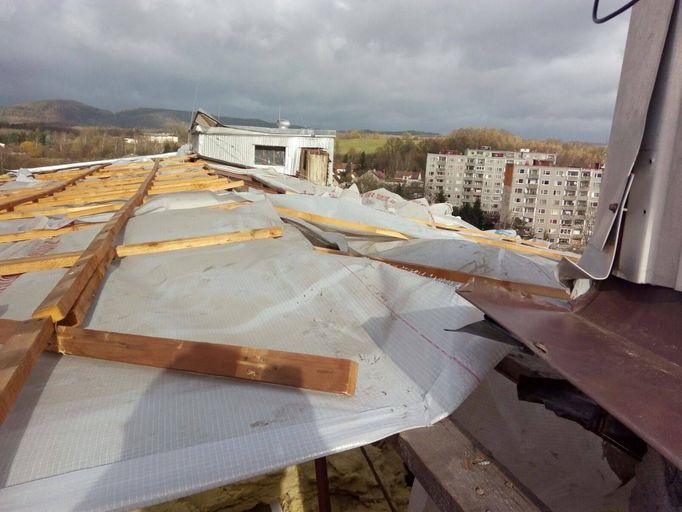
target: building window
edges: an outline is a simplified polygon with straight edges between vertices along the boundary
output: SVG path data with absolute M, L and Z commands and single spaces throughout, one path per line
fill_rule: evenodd
M 285 162 L 285 158 L 286 148 L 281 146 L 275 146 L 255 145 L 255 165 L 272 165 L 283 166 Z

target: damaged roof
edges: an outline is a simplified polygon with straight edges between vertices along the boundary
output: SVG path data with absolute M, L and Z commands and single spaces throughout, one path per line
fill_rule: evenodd
M 516 292 L 542 295 L 551 301 L 566 298 L 566 291 L 554 276 L 554 267 L 564 254 L 516 239 L 480 231 L 423 200 L 406 201 L 384 189 L 362 195 L 354 188 L 322 187 L 266 169 L 244 169 L 207 162 L 190 155 L 130 161 L 3 177 L 0 194 L 0 328 L 4 333 L 0 355 L 0 509 L 111 510 L 143 506 L 172 499 L 383 438 L 406 429 L 432 424 L 451 413 L 509 350 L 508 346 L 465 330 L 483 319 L 483 313 L 456 294 L 456 285 L 474 276 Z

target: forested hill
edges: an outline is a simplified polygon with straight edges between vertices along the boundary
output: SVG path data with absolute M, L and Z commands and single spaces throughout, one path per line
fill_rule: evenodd
M 25 103 L 13 106 L 0 107 L 0 123 L 16 125 L 45 125 L 71 127 L 78 126 L 85 127 L 90 126 L 124 128 L 134 128 L 155 130 L 164 129 L 173 124 L 189 124 L 191 116 L 190 111 L 149 108 L 140 108 L 124 110 L 117 112 L 101 109 L 75 101 L 67 100 L 45 100 Z M 272 123 L 259 119 L 251 119 L 220 116 L 221 122 L 232 125 L 274 127 L 276 123 Z

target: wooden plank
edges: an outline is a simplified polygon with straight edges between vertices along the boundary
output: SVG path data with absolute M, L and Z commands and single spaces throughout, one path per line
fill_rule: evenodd
M 0 220 L 23 219 L 41 216 L 60 215 L 64 215 L 72 218 L 100 213 L 112 212 L 120 209 L 125 204 L 122 202 L 114 202 L 96 205 L 47 208 L 41 208 L 33 210 L 12 211 L 5 213 L 0 213 Z
M 365 256 L 370 259 L 383 262 L 393 266 L 418 273 L 427 276 L 450 281 L 463 283 L 475 278 L 481 281 L 485 281 L 508 290 L 542 296 L 568 300 L 569 294 L 566 289 L 552 287 L 528 283 L 510 281 L 497 278 L 448 269 L 384 258 L 376 256 Z
M 210 164 L 206 164 L 205 167 L 217 175 L 232 179 L 232 180 L 243 181 L 246 186 L 260 190 L 266 193 L 275 194 L 282 194 L 284 192 L 261 183 L 252 178 L 252 177 L 245 174 L 234 173 L 229 171 L 217 169 L 210 166 Z
M 574 260 L 580 259 L 578 255 L 570 255 L 552 250 L 530 246 L 516 242 L 500 240 L 495 240 L 480 236 L 461 233 L 459 235 L 466 239 L 480 244 L 498 247 L 524 253 L 537 255 L 557 260 L 560 260 L 565 257 Z
M 54 325 L 47 319 L 23 321 L 0 320 L 0 424 L 4 421 L 33 367 L 38 357 L 49 341 L 54 335 Z
M 116 253 L 118 257 L 124 257 L 145 254 L 149 254 L 193 248 L 204 247 L 261 239 L 280 237 L 283 233 L 282 227 L 270 227 L 238 232 L 233 232 L 162 241 L 133 244 L 125 245 L 121 245 L 116 248 Z
M 89 200 L 91 203 L 93 199 L 99 198 L 103 199 L 108 198 L 126 198 L 136 192 L 143 180 L 136 179 L 128 183 L 124 184 L 118 183 L 123 180 L 110 181 L 109 183 L 95 185 L 84 182 L 78 186 L 62 192 L 58 193 L 51 197 L 41 199 L 39 203 L 52 204 L 65 204 L 76 201 L 83 200 Z M 201 184 L 214 185 L 230 183 L 228 180 L 213 177 L 206 174 L 197 174 L 192 178 L 183 178 L 172 180 L 160 180 L 156 179 L 152 190 L 168 188 L 170 190 L 181 189 L 185 186 L 195 185 L 200 186 Z
M 179 370 L 210 375 L 221 376 L 353 396 L 356 388 L 358 365 L 352 360 L 242 346 L 162 338 L 82 329 L 77 327 L 59 326 L 57 330 L 57 351 L 61 353 L 161 368 Z
M 115 248 L 116 257 L 124 257 L 145 254 L 150 254 L 194 248 L 205 247 L 254 240 L 278 237 L 282 236 L 284 230 L 280 227 L 270 227 L 244 231 L 213 234 L 209 235 L 125 245 L 120 245 Z M 5 260 L 0 260 L 0 276 L 18 274 L 73 266 L 85 252 L 79 251 L 71 251 L 31 257 L 16 258 Z
M 191 183 L 179 184 L 171 186 L 159 186 L 150 191 L 150 195 L 156 195 L 177 192 L 197 190 L 213 191 L 228 190 L 244 186 L 244 181 L 232 181 L 224 180 L 224 182 L 214 181 L 210 183 L 206 182 L 202 183 Z
M 159 165 L 157 161 L 138 191 L 106 224 L 73 266 L 62 278 L 33 313 L 33 318 L 51 317 L 54 322 L 62 320 L 67 314 L 80 295 L 98 266 L 102 263 L 105 268 L 114 256 L 113 243 L 130 216 L 134 213 L 134 209 L 141 204 L 147 191 L 152 184 Z
M 101 169 L 102 165 L 97 167 L 94 167 L 82 172 L 77 173 L 74 177 L 63 182 L 47 188 L 43 188 L 39 191 L 29 195 L 3 201 L 0 202 L 0 210 L 10 210 L 15 206 L 22 203 L 35 200 L 42 197 L 49 195 L 65 188 L 79 180 L 91 174 L 97 170 Z
M 92 302 L 99 291 L 101 283 L 105 276 L 105 272 L 103 265 L 99 265 L 91 277 L 65 318 L 60 321 L 60 325 L 75 326 L 79 326 L 86 318 Z
M 250 201 L 235 201 L 235 202 L 216 204 L 217 205 L 208 206 L 208 208 L 213 209 L 233 209 L 248 205 L 254 203 Z
M 374 256 L 354 254 L 324 247 L 315 246 L 313 250 L 323 253 L 355 257 L 364 257 L 406 270 L 411 271 L 426 276 L 456 282 L 465 283 L 474 278 L 478 280 L 488 282 L 505 289 L 523 293 L 566 300 L 570 297 L 568 291 L 564 289 L 528 283 L 516 282 L 454 270 L 395 260 Z
M 530 512 L 549 511 L 549 508 L 519 482 L 479 444 L 474 442 L 450 417 L 431 427 L 415 429 L 398 434 L 398 449 L 404 462 L 424 488 L 440 510 L 458 512 L 489 511 L 504 512 Z
M 130 198 L 137 190 L 139 186 L 134 189 L 121 191 L 114 190 L 107 192 L 92 194 L 87 193 L 67 196 L 54 196 L 41 201 L 36 204 L 16 209 L 15 212 L 29 212 L 41 209 L 44 211 L 61 208 L 70 209 L 91 207 L 97 203 L 116 201 L 124 201 Z
M 78 223 L 56 229 L 33 230 L 21 232 L 0 234 L 0 243 L 11 242 L 34 239 L 48 238 L 91 227 L 98 225 L 102 223 Z
M 11 275 L 47 270 L 52 269 L 70 267 L 75 264 L 81 255 L 81 251 L 69 252 L 50 254 L 32 257 L 26 257 L 4 260 L 0 261 L 0 276 Z
M 144 177 L 150 171 L 153 166 L 151 168 L 148 163 L 147 165 L 139 166 L 134 169 L 128 169 L 109 167 L 103 171 L 99 172 L 93 177 L 104 178 L 110 178 L 120 176 L 124 176 L 125 178 L 132 177 L 140 176 Z
M 129 185 L 140 185 L 144 180 L 144 176 L 128 178 L 117 178 L 99 177 L 98 175 L 94 175 L 77 184 L 79 189 L 84 187 L 97 189 L 98 188 L 104 189 L 110 187 L 121 187 Z
M 275 210 L 282 215 L 300 218 L 315 223 L 319 223 L 341 227 L 349 230 L 375 234 L 388 237 L 408 240 L 409 237 L 397 231 L 369 225 L 319 215 L 283 207 L 275 207 Z

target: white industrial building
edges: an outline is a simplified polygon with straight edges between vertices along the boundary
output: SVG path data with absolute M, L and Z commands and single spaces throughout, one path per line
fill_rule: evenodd
M 332 130 L 298 129 L 290 128 L 287 122 L 280 122 L 278 128 L 231 126 L 222 125 L 217 119 L 200 110 L 194 116 L 190 129 L 190 140 L 193 151 L 204 158 L 250 167 L 270 167 L 283 174 L 302 177 L 319 184 L 327 184 L 332 176 L 332 168 L 336 132 Z

